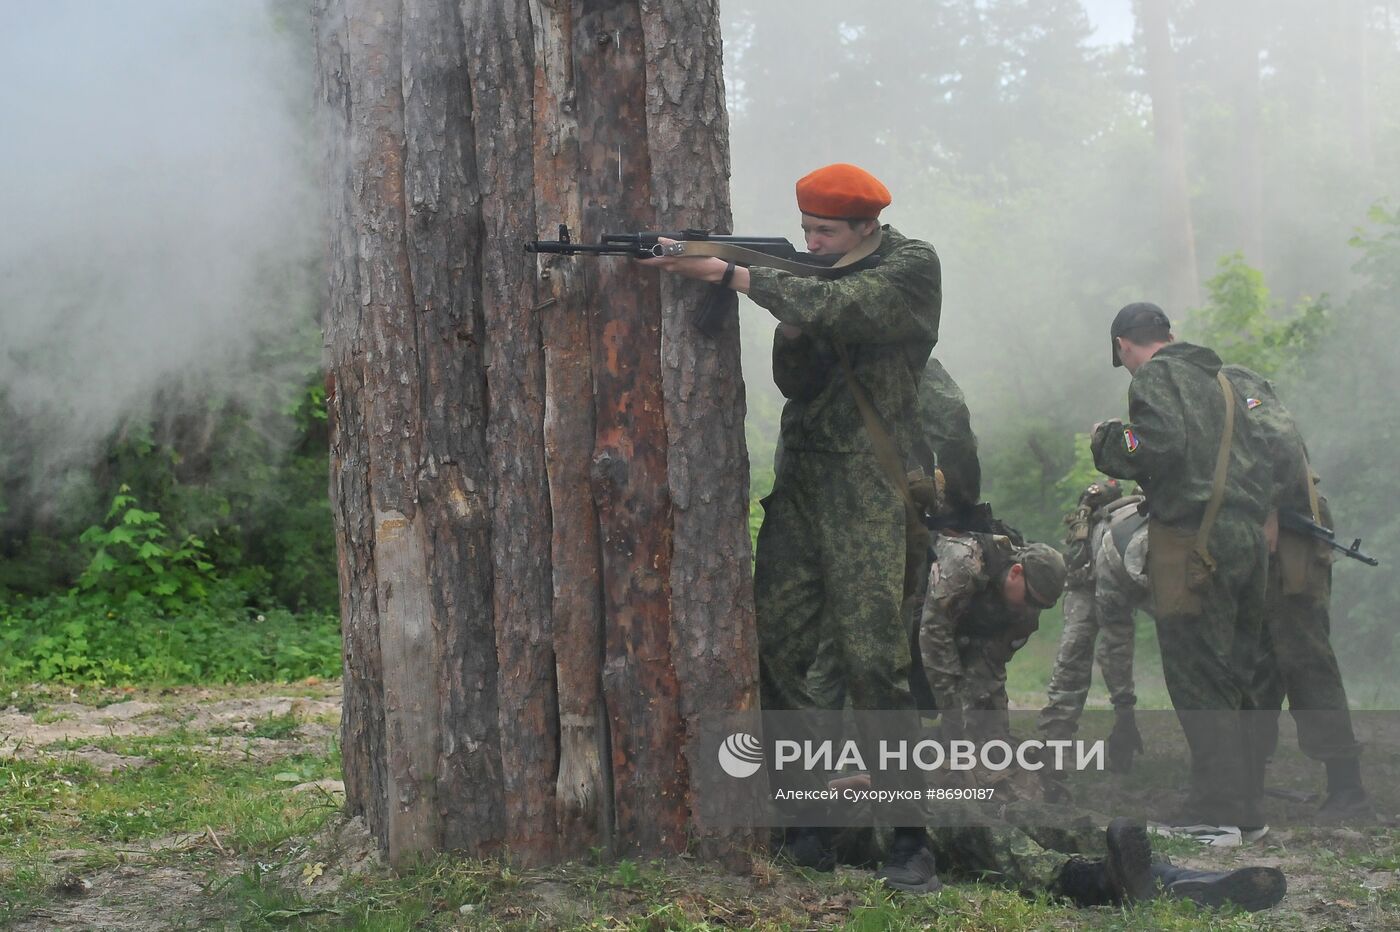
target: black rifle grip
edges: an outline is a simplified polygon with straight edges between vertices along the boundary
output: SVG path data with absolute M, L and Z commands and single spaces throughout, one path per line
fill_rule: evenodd
M 737 306 L 737 293 L 727 287 L 716 285 L 710 289 L 705 300 L 694 317 L 695 327 L 707 337 L 714 337 L 722 328 L 725 315 L 730 306 Z M 734 300 L 730 302 L 730 296 L 734 296 Z

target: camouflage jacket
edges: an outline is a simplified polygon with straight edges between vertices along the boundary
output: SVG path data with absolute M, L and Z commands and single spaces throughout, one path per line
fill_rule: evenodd
M 1102 423 L 1091 441 L 1095 462 L 1100 471 L 1115 478 L 1136 480 L 1147 494 L 1152 516 L 1172 526 L 1198 527 L 1212 490 L 1215 462 L 1224 429 L 1225 405 L 1216 376 L 1222 365 L 1214 351 L 1185 342 L 1167 344 L 1137 370 L 1129 389 L 1129 423 L 1113 420 Z M 1270 474 L 1247 414 L 1244 397 L 1236 390 L 1235 430 L 1224 493 L 1221 519 L 1233 516 L 1262 524 L 1269 507 Z
M 1002 595 L 1002 577 L 1012 562 L 1012 544 L 1004 536 L 981 535 L 939 536 L 935 545 L 937 557 L 931 570 L 919 628 L 919 648 L 928 683 L 939 708 L 959 708 L 955 701 L 964 673 L 962 652 L 975 644 L 1004 664 L 1038 627 L 1038 611 L 1018 613 L 1007 607 Z
M 980 466 L 976 436 L 971 427 L 969 410 L 963 392 L 937 358 L 930 358 L 920 381 L 918 393 L 918 423 L 921 437 L 936 457 L 946 481 L 946 492 L 951 508 L 958 509 L 976 504 L 980 499 Z
M 1259 374 L 1243 366 L 1229 365 L 1221 370 L 1243 397 L 1247 415 L 1258 436 L 1264 459 L 1270 469 L 1270 503 L 1275 507 L 1310 516 L 1310 505 L 1307 483 L 1313 481 L 1307 462 L 1306 448 L 1291 414 L 1279 401 L 1270 382 Z
M 941 274 L 938 256 L 930 244 L 906 238 L 886 225 L 878 251 L 879 265 L 835 279 L 807 278 L 772 269 L 752 268 L 748 296 L 782 322 L 801 328 L 801 336 L 785 337 L 779 328 L 773 351 L 775 381 L 788 400 L 782 415 L 781 442 L 785 454 L 804 451 L 870 452 L 870 440 L 834 348 L 838 341 L 846 346 L 855 374 L 906 456 L 912 449 L 912 429 L 919 376 L 937 339 L 941 305 Z

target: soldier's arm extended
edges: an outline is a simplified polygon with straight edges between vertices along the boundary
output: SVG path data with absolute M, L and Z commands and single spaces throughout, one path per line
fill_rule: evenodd
M 1166 361 L 1148 360 L 1137 373 L 1129 388 L 1129 423 L 1113 420 L 1100 424 L 1091 442 L 1095 463 L 1100 472 L 1121 479 L 1135 480 L 1150 488 L 1151 475 L 1166 475 L 1180 466 L 1185 446 L 1185 426 L 1182 403 Z
M 917 241 L 907 241 L 891 251 L 876 268 L 855 272 L 836 279 L 801 277 L 775 269 L 751 268 L 748 296 L 784 323 L 794 324 L 815 335 L 845 343 L 936 342 L 941 302 L 941 274 L 938 256 L 931 246 Z
M 970 559 L 951 557 L 947 550 L 940 546 L 940 560 L 934 563 L 930 574 L 928 591 L 920 621 L 919 642 L 921 656 L 931 691 L 939 709 L 960 709 L 959 688 L 964 672 L 956 640 L 957 621 L 978 586 L 976 567 Z

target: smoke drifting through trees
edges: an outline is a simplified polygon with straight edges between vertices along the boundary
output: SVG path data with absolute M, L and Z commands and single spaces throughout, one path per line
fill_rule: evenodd
M 65 466 L 83 462 L 126 416 L 204 405 L 209 394 L 242 396 L 290 373 L 267 370 L 268 360 L 312 319 L 319 252 L 310 127 L 312 85 L 307 13 L 290 4 L 229 3 L 218 0 L 147 0 L 120 4 L 49 2 L 11 11 L 0 38 L 0 161 L 6 168 L 0 191 L 6 222 L 0 226 L 0 398 L 25 422 L 44 426 L 27 440 L 38 492 Z M 258 349 L 272 348 L 253 370 L 251 356 Z

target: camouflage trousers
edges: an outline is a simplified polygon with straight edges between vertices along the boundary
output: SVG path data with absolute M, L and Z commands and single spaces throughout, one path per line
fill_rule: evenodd
M 908 712 L 908 719 L 887 719 L 899 738 L 917 733 L 918 721 L 907 682 L 911 658 L 901 607 L 904 579 L 905 523 L 903 502 L 884 478 L 872 455 L 786 450 L 772 496 L 764 500 L 765 518 L 756 542 L 755 593 L 761 704 L 765 712 L 841 707 L 847 696 L 855 709 Z M 827 695 L 814 696 L 807 677 L 821 655 L 828 676 Z M 784 772 L 783 781 L 794 788 L 815 786 L 824 778 L 816 772 Z M 783 725 L 782 737 L 799 741 L 815 739 L 800 723 Z M 923 815 L 912 811 L 901 824 L 920 824 Z M 861 735 L 874 747 L 883 735 Z
M 1086 814 L 1071 820 L 1048 820 L 1034 803 L 1014 803 L 1004 809 L 1000 818 L 965 819 L 979 824 L 930 826 L 931 843 L 940 871 L 945 877 L 966 878 L 1007 885 L 1027 894 L 1034 895 L 1053 890 L 1067 861 L 1073 856 L 1100 858 L 1106 855 L 1104 831 L 1095 828 Z
M 759 648 L 761 701 L 764 710 L 793 710 L 820 707 L 808 685 L 808 673 L 816 661 L 823 641 L 827 641 L 829 676 L 843 687 L 856 709 L 912 710 L 907 680 L 910 657 L 907 634 L 901 616 L 905 540 L 904 507 L 871 455 L 787 451 L 772 495 L 764 500 L 765 518 L 758 535 L 754 584 Z
M 1039 717 L 1039 729 L 1074 734 L 1090 690 L 1093 663 L 1096 658 L 1114 708 L 1133 707 L 1136 703 L 1133 669 L 1135 628 L 1134 613 L 1146 603 L 1149 594 L 1126 567 L 1106 524 L 1096 526 L 1089 585 L 1067 589 L 1063 603 L 1064 625 L 1048 691 L 1048 700 Z
M 1273 754 L 1278 744 L 1278 720 L 1285 696 L 1296 724 L 1299 747 L 1306 756 L 1318 761 L 1343 760 L 1357 757 L 1361 752 L 1353 731 L 1346 693 L 1330 637 L 1330 565 L 1316 591 L 1285 596 L 1277 563 L 1271 560 L 1265 602 L 1265 622 L 1254 682 L 1255 702 L 1259 711 L 1252 714 L 1254 751 L 1261 763 Z
M 1191 788 L 1187 806 L 1191 819 L 1212 824 L 1260 825 L 1262 821 L 1252 773 L 1254 756 L 1247 742 L 1251 736 L 1240 711 L 1253 708 L 1253 682 L 1261 628 L 1267 572 L 1267 553 L 1261 528 L 1244 519 L 1222 513 L 1211 535 L 1210 550 L 1216 564 L 1212 577 L 1196 591 L 1201 609 L 1191 614 L 1169 614 L 1159 611 L 1156 623 L 1166 686 L 1190 749 L 1192 761 Z M 1160 606 L 1166 603 L 1160 596 L 1154 600 Z

